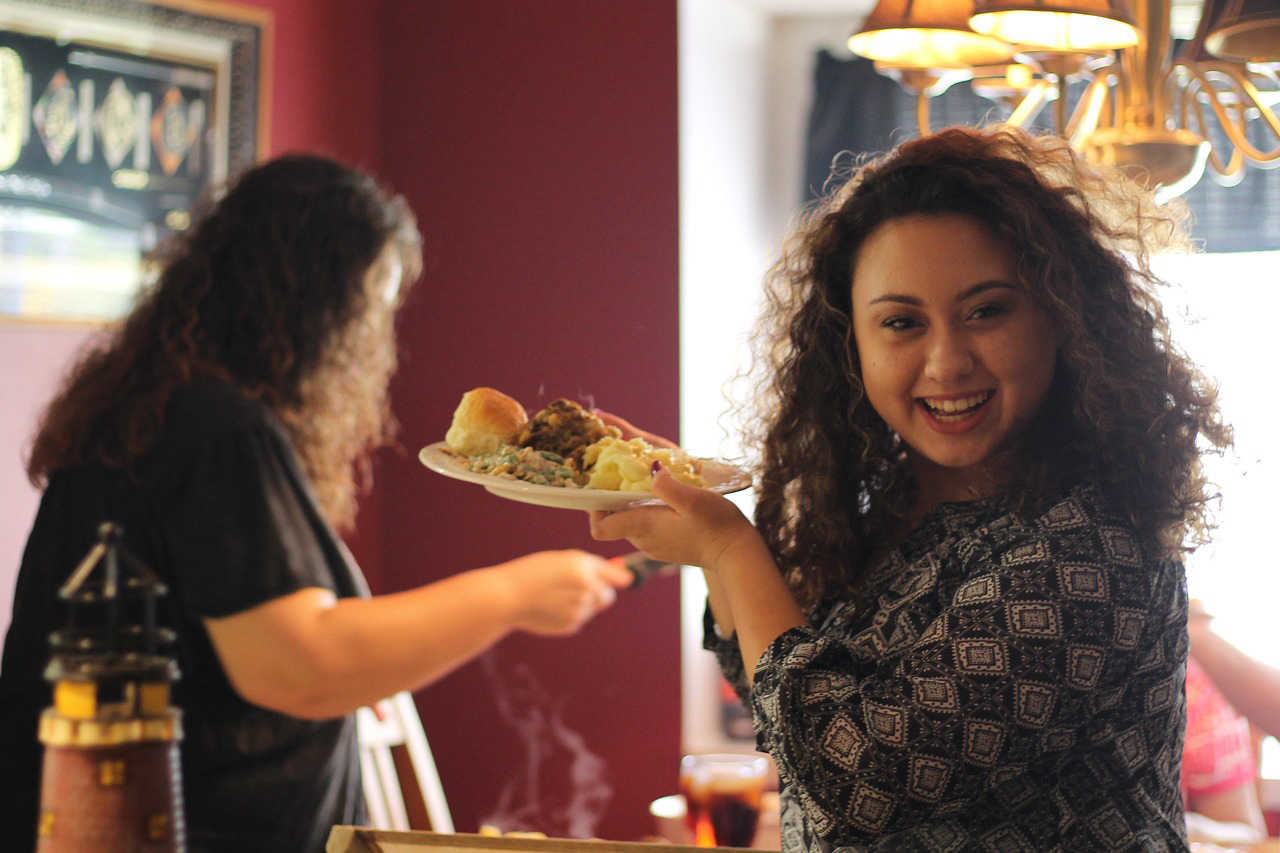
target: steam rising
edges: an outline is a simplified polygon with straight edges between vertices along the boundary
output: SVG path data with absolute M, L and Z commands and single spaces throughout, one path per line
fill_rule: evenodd
M 525 664 L 517 664 L 509 674 L 499 672 L 494 652 L 481 656 L 482 667 L 500 717 L 518 735 L 523 753 L 519 767 L 502 787 L 495 807 L 480 821 L 506 831 L 541 831 L 552 837 L 591 838 L 615 791 L 607 781 L 605 760 L 591 751 L 582 735 L 568 727 L 563 720 L 563 702 L 554 701 Z

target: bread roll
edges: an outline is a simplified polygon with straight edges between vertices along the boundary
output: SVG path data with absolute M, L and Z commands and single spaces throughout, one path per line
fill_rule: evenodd
M 489 387 L 479 387 L 465 393 L 454 413 L 451 425 L 444 439 L 449 448 L 464 455 L 476 455 L 495 452 L 506 444 L 513 444 L 528 422 L 528 415 L 520 403 L 506 394 Z

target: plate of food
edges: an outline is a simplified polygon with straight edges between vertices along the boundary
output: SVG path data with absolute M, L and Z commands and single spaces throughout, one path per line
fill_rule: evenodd
M 691 456 L 679 448 L 657 447 L 638 437 L 625 439 L 620 431 L 574 401 L 557 398 L 530 418 L 521 403 L 493 388 L 475 388 L 463 395 L 444 440 L 422 447 L 418 458 L 427 468 L 442 475 L 478 485 L 500 498 L 544 506 L 570 509 L 615 511 L 636 506 L 662 504 L 652 493 L 651 466 L 656 460 L 680 481 L 726 495 L 750 487 L 752 478 L 745 471 L 722 461 Z

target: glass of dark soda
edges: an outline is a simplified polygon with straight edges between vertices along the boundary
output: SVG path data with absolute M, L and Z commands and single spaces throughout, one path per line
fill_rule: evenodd
M 680 788 L 686 802 L 686 822 L 697 847 L 750 847 L 756 834 L 768 766 L 766 756 L 757 753 L 726 754 L 693 754 L 682 757 L 680 769 Z

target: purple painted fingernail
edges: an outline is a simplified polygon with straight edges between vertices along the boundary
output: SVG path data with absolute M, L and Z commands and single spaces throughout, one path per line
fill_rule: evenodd
M 655 476 L 662 468 L 661 464 L 658 460 L 654 460 L 651 465 L 650 472 L 651 472 L 651 476 Z

